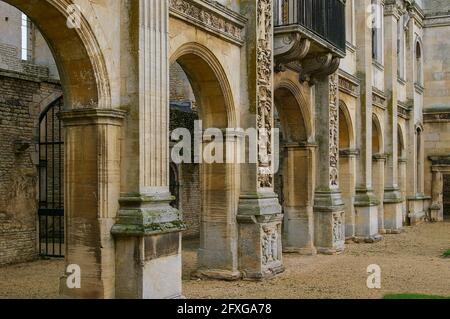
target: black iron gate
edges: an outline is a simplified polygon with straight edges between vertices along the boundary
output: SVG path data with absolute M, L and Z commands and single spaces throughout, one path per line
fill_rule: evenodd
M 64 146 L 61 123 L 57 115 L 62 108 L 63 104 L 63 97 L 50 104 L 40 117 L 39 138 L 39 208 L 38 212 L 39 222 L 39 253 L 44 256 L 53 257 L 64 257 L 64 195 L 63 170 Z

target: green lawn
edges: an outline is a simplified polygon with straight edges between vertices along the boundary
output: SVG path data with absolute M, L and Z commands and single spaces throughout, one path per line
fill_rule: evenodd
M 439 296 L 433 295 L 411 294 L 388 294 L 383 297 L 383 299 L 397 300 L 398 299 L 450 299 L 450 297 Z

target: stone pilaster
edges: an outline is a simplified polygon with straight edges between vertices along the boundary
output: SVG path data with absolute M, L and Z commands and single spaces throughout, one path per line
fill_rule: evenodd
M 355 215 L 354 198 L 356 183 L 356 160 L 359 155 L 359 151 L 354 149 L 348 149 L 346 150 L 340 150 L 340 172 L 339 170 L 340 178 L 340 188 L 342 192 L 342 196 L 344 200 L 345 208 L 345 219 L 346 239 L 355 237 Z
M 319 253 L 330 254 L 338 253 L 344 251 L 345 241 L 345 221 L 344 204 L 339 187 L 339 111 L 338 100 L 339 102 L 338 77 L 336 73 L 331 75 L 318 78 L 315 87 L 316 118 L 318 123 L 316 133 L 318 146 L 316 185 L 314 207 L 315 245 Z
M 247 69 L 246 69 L 249 112 L 242 118 L 242 125 L 246 128 L 257 128 L 259 132 L 257 150 L 248 150 L 258 154 L 258 164 L 247 163 L 241 166 L 241 193 L 238 210 L 239 236 L 239 266 L 244 278 L 253 279 L 259 279 L 272 276 L 284 270 L 282 259 L 281 227 L 282 217 L 280 204 L 274 190 L 273 180 L 274 156 L 279 156 L 273 152 L 274 138 L 272 134 L 273 122 L 273 65 L 273 0 L 249 0 L 241 3 L 241 10 L 248 20 L 246 51 Z
M 286 145 L 286 161 L 284 167 L 285 176 L 283 189 L 284 199 L 283 252 L 298 253 L 308 255 L 312 255 L 316 253 L 314 242 L 313 198 L 315 187 L 315 155 L 317 146 L 313 144 L 301 145 L 297 143 Z
M 356 174 L 357 178 L 355 201 L 356 216 L 355 220 L 356 224 L 355 230 L 357 238 L 369 241 L 380 239 L 378 228 L 378 208 L 379 202 L 373 193 L 372 182 L 372 116 L 373 112 L 372 105 L 372 80 L 373 76 L 372 55 L 372 30 L 369 24 L 371 12 L 368 12 L 367 8 L 371 7 L 371 0 L 355 1 L 356 28 L 358 31 L 356 35 L 357 59 L 357 71 L 359 75 L 360 83 L 360 99 L 357 106 L 356 131 L 360 133 L 356 135 L 356 144 L 360 151 Z
M 385 189 L 385 170 L 387 158 L 386 154 L 374 154 L 373 157 L 372 169 L 373 173 L 373 183 L 374 193 L 380 203 L 383 202 L 384 195 Z M 384 214 L 384 206 L 380 205 L 378 208 L 378 227 L 381 234 L 385 234 L 384 219 L 385 219 Z
M 112 230 L 116 240 L 116 298 L 175 298 L 181 296 L 181 232 L 184 228 L 179 212 L 168 204 L 172 199 L 169 189 L 169 91 L 168 22 L 169 16 L 168 1 L 150 0 L 130 1 L 128 15 L 123 23 L 128 24 L 129 33 L 123 35 L 128 42 L 131 62 L 136 68 L 129 70 L 131 77 L 130 83 L 126 86 L 130 97 L 129 114 L 127 118 L 123 158 L 122 178 L 123 182 L 117 221 Z
M 385 129 L 385 151 L 387 155 L 385 171 L 385 183 L 384 196 L 381 200 L 384 204 L 383 211 L 384 220 L 380 229 L 384 229 L 388 232 L 395 233 L 400 231 L 403 227 L 402 212 L 402 206 L 403 200 L 398 183 L 398 91 L 397 79 L 398 59 L 397 55 L 398 39 L 398 34 L 399 13 L 396 1 L 387 1 L 385 6 L 384 19 L 385 75 L 384 73 L 387 103 L 387 119 Z
M 438 170 L 434 169 L 432 175 L 432 203 L 430 209 L 430 220 L 435 222 L 444 220 L 443 203 L 443 173 Z
M 234 192 L 236 180 L 236 168 L 239 154 L 234 150 L 239 149 L 239 143 L 243 138 L 239 132 L 233 132 L 229 129 L 222 132 L 226 136 L 224 141 L 218 141 L 202 132 L 204 148 L 213 146 L 218 148 L 222 147 L 225 154 L 231 155 L 227 164 L 203 162 L 200 166 L 202 211 L 200 221 L 200 246 L 198 252 L 197 269 L 192 276 L 203 278 L 226 280 L 236 280 L 241 278 L 241 274 L 238 268 L 238 240 L 236 214 L 236 200 L 239 194 Z M 220 147 L 219 143 L 223 143 Z
M 84 109 L 60 112 L 60 117 L 64 125 L 65 143 L 64 159 L 65 201 L 65 223 L 66 265 L 76 264 L 81 268 L 81 289 L 67 289 L 66 278 L 61 279 L 60 291 L 63 296 L 77 298 L 115 298 L 115 249 L 114 240 L 110 232 L 115 220 L 120 192 L 120 153 L 122 137 L 122 129 L 125 112 L 111 109 Z

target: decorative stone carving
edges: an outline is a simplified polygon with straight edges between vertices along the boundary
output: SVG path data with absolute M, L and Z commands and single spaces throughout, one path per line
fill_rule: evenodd
M 273 262 L 278 261 L 278 232 L 276 228 L 272 227 L 263 226 L 262 245 L 262 261 L 263 265 L 267 265 Z
M 336 245 L 337 242 L 337 244 L 341 243 L 345 241 L 345 229 L 344 212 L 336 212 L 338 213 L 333 213 L 333 240 Z
M 272 90 L 273 86 L 273 77 L 272 68 L 273 62 L 272 39 L 273 22 L 272 11 L 272 0 L 259 0 L 257 6 L 257 90 L 258 94 L 257 99 L 257 125 L 259 133 L 258 142 L 258 183 L 260 188 L 269 188 L 273 186 L 272 161 L 272 138 L 273 116 L 273 94 Z
M 219 9 L 214 8 L 217 4 L 207 5 L 212 7 L 212 8 L 208 8 L 197 1 L 193 0 L 169 0 L 170 8 L 172 14 L 175 14 L 190 23 L 203 27 L 212 32 L 225 37 L 233 42 L 241 44 L 243 43 L 243 38 L 242 33 L 244 26 L 243 22 L 239 23 L 233 19 L 228 19 L 225 15 L 221 15 L 218 13 Z M 219 8 L 222 10 L 225 8 Z
M 339 67 L 340 62 L 340 58 L 332 55 L 331 53 L 325 53 L 327 54 L 318 55 L 314 57 L 305 59 L 302 61 L 302 65 L 299 78 L 301 82 L 308 82 L 312 85 L 316 83 L 316 78 L 335 73 Z
M 450 112 L 448 113 L 428 113 L 424 114 L 424 121 L 427 122 L 446 122 L 450 120 Z
M 338 94 L 338 78 L 336 74 L 330 76 L 329 86 L 330 102 L 329 108 L 330 116 L 329 130 L 330 138 L 329 144 L 330 160 L 330 187 L 335 188 L 339 186 L 338 182 L 339 148 L 339 117 Z
M 383 93 L 379 91 L 374 89 L 372 96 L 373 105 L 383 109 L 387 108 L 386 107 L 386 98 Z
M 301 60 L 306 57 L 310 49 L 311 43 L 309 39 L 302 37 L 300 33 L 289 33 L 282 36 L 276 37 L 274 43 L 274 54 L 276 58 L 275 64 L 275 72 L 283 72 L 286 70 L 286 66 L 290 64 L 297 64 Z
M 339 76 L 339 88 L 341 92 L 348 94 L 352 96 L 357 97 L 359 96 L 359 85 L 346 78 L 342 76 Z

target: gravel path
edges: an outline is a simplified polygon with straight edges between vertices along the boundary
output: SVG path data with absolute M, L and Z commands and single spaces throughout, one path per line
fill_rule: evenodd
M 375 244 L 348 244 L 344 254 L 336 256 L 323 256 L 303 257 L 296 255 L 284 255 L 285 272 L 276 278 L 263 282 L 236 281 L 232 282 L 189 280 L 189 273 L 194 270 L 196 261 L 195 242 L 186 242 L 183 257 L 184 295 L 188 298 L 380 298 L 387 293 L 414 293 L 444 295 L 450 296 L 450 259 L 440 258 L 441 253 L 450 248 L 450 221 L 445 223 L 425 224 L 406 229 L 404 233 L 397 235 L 386 235 L 383 241 Z M 43 260 L 36 262 L 0 268 L 0 298 L 54 298 L 58 296 L 59 276 L 65 267 L 62 260 Z M 382 270 L 382 290 L 369 290 L 366 285 L 366 267 L 371 264 L 378 264 Z

